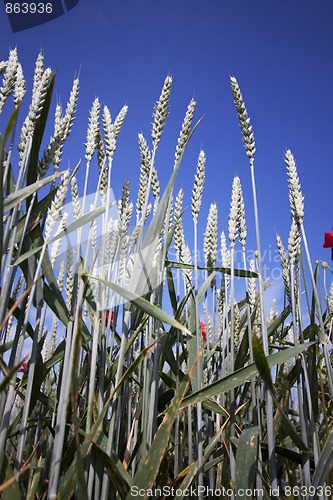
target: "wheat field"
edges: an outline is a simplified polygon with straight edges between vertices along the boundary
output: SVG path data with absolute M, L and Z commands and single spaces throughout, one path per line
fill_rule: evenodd
M 0 144 L 2 234 L 0 241 L 1 267 L 0 310 L 0 496 L 4 499 L 62 499 L 199 498 L 333 498 L 332 411 L 333 380 L 332 355 L 333 283 L 330 265 L 311 259 L 306 237 L 306 213 L 296 161 L 290 149 L 284 153 L 289 191 L 290 219 L 285 222 L 290 231 L 287 243 L 275 237 L 281 265 L 284 302 L 265 308 L 265 291 L 269 283 L 263 279 L 255 174 L 255 138 L 237 78 L 230 77 L 231 91 L 248 164 L 248 176 L 244 181 L 252 188 L 256 251 L 251 259 L 247 244 L 247 223 L 241 180 L 237 175 L 232 185 L 228 226 L 219 228 L 217 203 L 211 203 L 208 216 L 201 211 L 207 165 L 205 151 L 199 151 L 193 170 L 193 192 L 174 191 L 175 181 L 192 134 L 198 134 L 205 123 L 195 117 L 196 100 L 190 100 L 180 130 L 167 185 L 162 190 L 155 161 L 169 111 L 172 76 L 167 76 L 154 107 L 150 138 L 138 133 L 138 143 L 129 145 L 140 152 L 139 189 L 134 199 L 128 181 L 124 182 L 121 199 L 114 199 L 111 175 L 119 136 L 129 108 L 125 105 L 112 121 L 110 109 L 94 99 L 86 125 L 85 158 L 72 169 L 64 167 L 61 156 L 73 129 L 79 92 L 79 79 L 75 79 L 65 108 L 53 100 L 55 72 L 44 66 L 44 55 L 37 55 L 30 99 L 16 48 L 1 62 L 0 113 L 7 117 L 2 126 Z M 192 225 L 183 222 L 184 207 L 190 206 Z M 206 231 L 199 235 L 198 218 L 207 217 Z M 198 263 L 198 249 L 203 249 L 204 263 Z M 241 255 L 242 266 L 236 265 L 236 252 Z M 51 139 L 46 139 L 46 130 L 52 130 Z M 21 114 L 26 103 L 26 117 Z

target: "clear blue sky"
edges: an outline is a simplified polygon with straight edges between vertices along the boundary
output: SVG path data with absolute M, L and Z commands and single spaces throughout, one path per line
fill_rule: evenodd
M 81 88 L 76 121 L 63 156 L 64 167 L 68 161 L 74 166 L 79 158 L 83 158 L 88 111 L 96 95 L 109 107 L 114 118 L 125 102 L 130 108 L 118 144 L 114 166 L 113 189 L 118 196 L 127 177 L 132 185 L 132 200 L 136 200 L 139 169 L 137 132 L 149 136 L 153 103 L 158 99 L 165 76 L 170 73 L 174 79 L 170 114 L 157 158 L 157 166 L 161 182 L 165 186 L 173 166 L 173 154 L 182 120 L 189 101 L 193 95 L 198 102 L 196 116 L 205 115 L 190 144 L 177 179 L 177 188 L 183 186 L 185 190 L 185 204 L 189 204 L 198 152 L 203 147 L 207 156 L 207 173 L 200 227 L 203 233 L 210 202 L 217 202 L 219 209 L 219 231 L 226 230 L 232 180 L 236 173 L 241 177 L 245 198 L 249 230 L 253 236 L 253 217 L 249 170 L 236 117 L 229 81 L 229 75 L 237 76 L 252 123 L 257 147 L 255 162 L 263 250 L 275 250 L 275 230 L 281 234 L 286 245 L 290 220 L 286 171 L 283 158 L 285 150 L 289 148 L 295 155 L 305 201 L 305 223 L 313 259 L 330 260 L 330 251 L 322 248 L 324 231 L 331 231 L 333 224 L 332 198 L 333 74 L 333 2 L 326 0 L 251 0 L 232 1 L 222 0 L 80 0 L 79 4 L 65 15 L 39 27 L 13 34 L 5 15 L 0 18 L 1 51 L 0 60 L 7 57 L 9 47 L 17 46 L 25 74 L 30 84 L 35 60 L 40 49 L 44 51 L 46 64 L 57 71 L 55 94 L 66 102 L 73 78 L 79 71 Z

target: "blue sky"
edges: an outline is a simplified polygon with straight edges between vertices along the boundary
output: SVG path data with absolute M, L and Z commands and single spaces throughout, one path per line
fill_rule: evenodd
M 274 253 L 275 247 L 275 231 L 279 232 L 286 244 L 290 221 L 287 179 L 283 157 L 286 149 L 291 149 L 296 159 L 305 201 L 305 222 L 312 258 L 330 260 L 330 250 L 322 248 L 324 231 L 331 231 L 333 224 L 332 201 L 332 131 L 333 101 L 331 97 L 333 86 L 333 3 L 327 0 L 233 1 L 215 0 L 80 0 L 79 4 L 65 15 L 41 26 L 13 34 L 6 16 L 0 16 L 1 59 L 7 59 L 8 49 L 17 46 L 25 75 L 30 84 L 35 60 L 41 48 L 44 52 L 46 65 L 57 71 L 53 109 L 58 95 L 65 106 L 74 76 L 80 73 L 80 94 L 76 121 L 64 152 L 63 166 L 74 165 L 83 158 L 88 112 L 96 95 L 109 107 L 114 118 L 124 104 L 129 105 L 129 112 L 119 139 L 114 165 L 113 188 L 117 197 L 126 178 L 130 180 L 134 203 L 136 198 L 140 162 L 136 134 L 141 131 L 148 138 L 154 102 L 158 99 L 165 76 L 169 73 L 173 78 L 170 113 L 156 162 L 162 187 L 166 184 L 172 170 L 174 150 L 185 111 L 193 95 L 197 101 L 196 119 L 205 116 L 192 139 L 179 173 L 176 189 L 182 186 L 185 190 L 185 205 L 189 205 L 197 156 L 202 147 L 207 155 L 207 174 L 199 229 L 203 233 L 210 203 L 217 202 L 219 209 L 219 231 L 226 230 L 232 181 L 235 174 L 240 176 L 245 197 L 250 249 L 254 244 L 253 216 L 249 169 L 238 125 L 229 83 L 229 75 L 237 76 L 253 126 L 257 149 L 255 164 L 263 251 Z M 185 216 L 190 223 L 190 209 Z

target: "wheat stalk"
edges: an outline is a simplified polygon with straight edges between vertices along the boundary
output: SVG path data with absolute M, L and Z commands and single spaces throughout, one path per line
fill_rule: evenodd
M 244 101 L 237 81 L 235 77 L 231 77 L 230 82 L 237 114 L 239 123 L 241 129 L 245 151 L 250 163 L 251 180 L 253 196 L 257 248 L 259 279 L 259 291 L 261 312 L 262 338 L 263 347 L 266 357 L 269 351 L 265 309 L 261 251 L 258 207 L 257 203 L 256 186 L 254 170 L 254 157 L 256 150 L 253 131 Z M 277 487 L 277 477 L 275 457 L 275 444 L 273 418 L 273 403 L 270 393 L 268 393 L 266 402 L 267 414 L 268 440 L 268 450 L 270 458 L 270 468 L 273 489 Z M 235 478 L 235 463 L 232 459 L 233 479 Z

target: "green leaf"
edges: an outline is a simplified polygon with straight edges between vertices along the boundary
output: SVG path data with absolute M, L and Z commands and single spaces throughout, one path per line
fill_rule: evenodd
M 17 364 L 17 365 L 10 369 L 7 368 L 1 358 L 0 359 L 0 367 L 2 372 L 7 374 L 2 378 L 0 385 L 0 393 L 5 390 L 20 367 L 22 363 Z
M 10 464 L 7 459 L 5 454 L 3 461 L 3 466 L 0 477 L 0 494 L 2 500 L 22 500 L 22 495 L 17 481 L 14 477 L 14 473 Z M 8 482 L 13 479 L 6 487 L 5 483 Z
M 64 325 L 67 326 L 69 321 L 69 316 L 66 305 L 62 297 L 59 293 L 55 292 L 55 289 L 50 288 L 45 282 L 43 288 L 44 299 L 47 304 L 53 312 Z
M 3 209 L 5 213 L 10 210 L 30 196 L 37 191 L 63 174 L 62 172 L 57 172 L 52 175 L 46 178 L 39 180 L 34 183 L 23 188 L 11 194 L 4 199 L 3 204 Z
M 2 355 L 9 350 L 12 349 L 12 348 L 14 344 L 14 340 L 12 340 L 0 345 L 0 355 Z M 27 334 L 25 334 L 24 339 L 28 338 L 30 336 Z M 33 334 L 33 330 L 31 330 L 31 334 Z M 30 326 L 31 328 L 31 325 Z
M 57 280 L 54 273 L 48 253 L 45 251 L 42 263 L 42 269 L 49 286 L 45 283 L 43 283 L 43 298 L 49 307 L 65 326 L 67 326 L 69 319 L 69 313 L 66 305 L 58 286 Z M 26 247 L 28 247 L 31 240 L 34 247 L 32 250 L 24 255 L 36 253 L 34 250 L 38 251 L 44 246 L 44 241 L 41 229 L 38 224 L 31 232 L 30 235 L 26 235 L 25 239 Z M 23 273 L 27 273 L 30 268 L 25 261 L 27 257 L 23 259 L 19 258 L 14 265 L 20 264 Z M 25 277 L 29 282 L 29 276 Z
M 182 482 L 177 489 L 178 489 L 179 493 L 181 492 L 184 494 L 177 494 L 175 498 L 179 499 L 183 499 L 185 497 L 185 493 L 193 481 L 195 477 L 198 472 L 198 460 L 197 460 L 191 464 L 184 470 L 178 475 L 176 479 L 178 484 L 179 479 L 184 478 Z M 224 426 L 221 427 L 204 450 L 203 460 L 203 464 L 207 463 L 214 451 L 220 444 L 221 436 L 224 432 Z M 207 466 L 211 463 L 212 462 L 208 462 Z M 222 457 L 218 457 L 223 459 L 223 454 Z
M 278 317 L 270 323 L 267 329 L 267 336 L 269 337 L 273 336 L 273 335 L 278 328 L 282 325 L 287 318 L 291 312 L 291 310 L 292 310 L 290 305 L 287 305 Z
M 12 267 L 20 265 L 26 261 L 30 257 L 41 251 L 43 247 L 43 245 L 39 245 L 31 248 L 26 252 L 22 253 L 11 265 L 12 265 Z
M 255 333 L 253 333 L 252 338 L 253 352 L 256 365 L 258 369 L 259 373 L 267 387 L 275 396 L 275 394 L 269 366 L 263 349 Z
M 152 304 L 147 300 L 133 292 L 132 291 L 115 284 L 108 281 L 84 274 L 81 274 L 82 278 L 88 277 L 89 279 L 93 279 L 99 282 L 112 289 L 116 293 L 128 301 L 134 304 L 152 317 L 159 321 L 164 322 L 190 335 L 191 334 L 186 327 L 156 306 Z
M 172 261 L 166 261 L 164 266 L 177 269 L 184 269 L 193 270 L 195 265 L 190 264 L 186 264 Z M 197 270 L 205 270 L 211 272 L 221 272 L 222 274 L 226 274 L 231 275 L 231 269 L 222 267 L 209 267 L 197 266 Z M 258 278 L 258 273 L 246 270 L 240 269 L 234 269 L 234 275 L 239 277 L 254 278 Z
M 5 168 L 4 164 L 5 148 L 6 143 L 13 130 L 15 130 L 18 114 L 20 107 L 20 103 L 15 109 L 10 118 L 7 125 L 4 138 L 0 135 L 0 220 L 3 221 L 4 206 L 3 208 L 4 203 L 4 199 L 6 195 L 6 189 L 4 192 L 4 174 Z M 0 231 L 0 258 L 3 254 L 3 231 Z
M 41 456 L 38 461 L 36 470 L 35 468 L 33 478 L 30 489 L 27 493 L 27 495 L 26 500 L 35 500 L 37 493 L 41 476 L 42 466 L 43 457 Z
M 266 358 L 265 354 L 261 345 L 255 334 L 253 334 L 252 339 L 253 347 L 253 351 L 255 360 L 259 373 L 271 395 L 273 400 L 279 411 L 283 420 L 285 429 L 297 447 L 304 451 L 308 451 L 307 447 L 297 432 L 286 414 L 283 409 L 280 405 L 275 394 L 274 388 L 268 363 L 268 358 Z
M 316 491 L 320 486 L 324 486 L 327 477 L 331 471 L 333 467 L 333 455 L 332 451 L 333 447 L 333 432 L 332 429 L 327 439 L 319 457 L 312 481 L 312 485 Z M 309 500 L 314 499 L 316 495 L 309 496 Z
M 12 132 L 15 128 L 21 104 L 17 105 L 19 106 L 16 106 L 12 114 L 11 115 L 7 125 L 4 137 L 3 144 L 5 145 L 8 139 Z
M 259 427 L 251 427 L 253 428 L 244 429 L 237 442 L 236 465 L 236 491 L 240 491 L 241 489 L 245 492 L 253 491 L 255 478 L 257 469 L 258 455 Z M 252 500 L 253 496 L 252 494 L 248 494 L 240 498 L 245 498 Z
M 106 205 L 104 205 L 90 211 L 79 218 L 67 226 L 66 229 L 59 233 L 51 239 L 48 243 L 52 243 L 62 237 L 67 235 L 74 231 L 91 222 L 98 217 L 104 213 L 106 209 Z M 109 206 L 110 209 L 116 202 L 112 202 Z
M 192 365 L 197 355 L 197 349 L 196 326 L 196 314 L 195 299 L 192 294 L 192 299 L 189 304 L 188 311 L 189 320 L 188 321 L 189 329 L 193 335 L 188 341 L 188 361 L 190 367 Z M 197 302 L 199 306 L 206 292 L 214 278 L 216 274 L 215 272 L 212 272 L 206 279 L 198 291 L 197 298 Z M 198 370 L 194 371 L 191 381 L 192 388 L 195 392 L 202 384 L 201 376 L 202 366 L 199 367 L 200 373 L 199 375 Z
M 41 110 L 40 115 L 35 124 L 33 135 L 33 139 L 30 154 L 30 159 L 28 167 L 27 176 L 27 185 L 33 184 L 36 180 L 38 171 L 37 168 L 39 156 L 40 148 L 42 140 L 46 125 L 53 91 L 55 78 L 55 73 L 53 73 L 45 95 L 45 99 Z M 29 205 L 29 199 L 28 202 Z
M 111 393 L 104 405 L 102 410 L 92 428 L 90 432 L 81 446 L 80 451 L 82 457 L 87 457 L 91 446 L 91 442 L 96 443 L 103 447 L 104 437 L 100 432 L 100 429 L 115 393 L 126 379 L 128 375 L 136 367 L 136 360 L 134 362 L 120 380 L 118 385 Z M 59 492 L 59 498 L 63 498 L 66 499 L 71 497 L 75 490 L 77 483 L 77 469 L 76 464 L 77 458 L 76 456 L 68 468 L 65 474 L 60 481 Z M 128 481 L 126 478 L 128 473 L 120 467 L 119 470 L 120 474 L 125 474 L 125 479 L 128 484 L 131 485 L 131 477 Z M 151 350 L 152 346 L 148 346 L 144 351 L 145 355 Z M 112 454 L 110 458 L 116 463 L 116 456 Z M 106 451 L 106 444 L 103 449 Z M 79 433 L 83 433 L 82 428 Z
M 49 240 L 46 244 L 51 244 L 60 238 L 67 235 L 83 226 L 96 218 L 105 212 L 106 206 L 101 206 L 87 213 L 69 225 L 66 229 Z M 44 240 L 40 240 L 43 241 L 38 245 L 34 245 L 34 247 L 29 249 L 28 251 L 21 254 L 12 265 L 15 266 L 20 264 L 33 255 L 37 253 L 42 250 L 44 244 Z M 34 223 L 30 229 L 33 229 L 36 225 Z M 114 204 L 112 203 L 110 207 Z
M 184 398 L 181 404 L 180 409 L 186 408 L 187 406 L 202 402 L 212 397 L 220 395 L 239 386 L 248 381 L 260 373 L 254 362 L 248 366 L 236 371 L 224 378 L 215 382 Z M 309 343 L 287 348 L 277 353 L 271 355 L 267 357 L 267 361 L 270 368 L 278 364 L 283 363 L 296 356 L 315 344 L 315 342 L 309 342 Z
M 172 306 L 174 316 L 175 314 L 176 316 L 177 306 L 177 301 L 172 272 L 169 267 L 168 269 L 167 267 L 166 272 L 167 284 L 169 292 L 170 301 Z
M 93 446 L 97 453 L 102 459 L 103 463 L 108 474 L 111 482 L 114 487 L 119 494 L 122 499 L 125 499 L 129 491 L 132 484 L 132 478 L 124 467 L 118 456 L 113 452 L 111 450 L 111 456 L 106 452 L 107 446 L 107 440 L 105 436 L 100 432 L 95 439 L 91 441 Z M 89 436 L 80 429 L 80 433 L 85 436 L 87 440 L 90 440 Z
M 40 221 L 44 218 L 53 200 L 58 189 L 58 186 L 49 193 L 39 202 L 33 207 L 26 227 L 25 234 L 28 234 L 32 229 L 38 225 Z M 26 222 L 26 213 L 19 220 L 17 226 L 15 237 L 15 242 L 18 243 L 22 235 Z
M 139 489 L 143 489 L 147 494 L 148 489 L 152 488 L 158 473 L 160 465 L 163 459 L 166 449 L 168 445 L 174 422 L 182 400 L 188 387 L 194 368 L 195 370 L 196 362 L 190 369 L 188 375 L 186 375 L 175 391 L 175 395 L 165 415 L 161 424 L 156 433 L 150 449 L 146 457 L 139 465 L 138 470 L 133 479 L 133 484 Z M 129 493 L 125 499 L 129 500 L 132 498 L 131 492 Z M 148 498 L 146 493 L 142 498 Z M 197 363 L 199 357 L 196 360 Z
M 134 256 L 133 271 L 127 288 L 139 296 L 145 296 L 153 290 L 159 283 L 160 274 L 157 270 L 157 266 L 153 267 L 154 258 L 159 244 L 159 238 L 165 223 L 165 218 L 173 188 L 177 171 L 175 168 L 170 179 L 151 222 L 148 227 L 147 231 L 143 240 L 138 242 L 138 249 Z M 163 255 L 162 250 L 158 255 Z
M 275 446 L 275 450 L 276 454 L 282 457 L 294 462 L 299 465 L 303 466 L 307 456 L 302 453 L 299 453 L 289 449 L 290 448 L 284 448 L 280 446 Z M 268 456 L 268 444 L 264 442 L 261 442 L 261 447 L 262 453 L 264 457 Z M 313 471 L 314 469 L 314 460 L 313 456 L 310 456 L 310 466 Z

